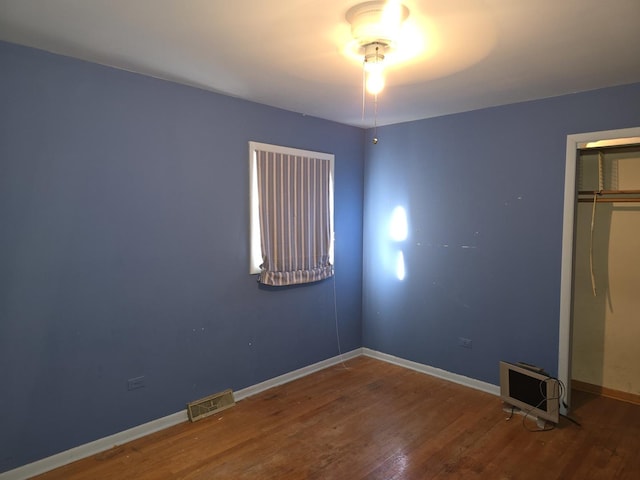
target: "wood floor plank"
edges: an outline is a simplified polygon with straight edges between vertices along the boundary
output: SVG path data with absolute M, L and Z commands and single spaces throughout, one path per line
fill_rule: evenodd
M 640 406 L 575 391 L 573 416 L 583 425 L 577 425 L 562 417 L 556 429 L 546 432 L 532 432 L 524 427 L 535 428 L 535 424 L 517 415 L 508 420 L 498 397 L 367 357 L 359 357 L 341 365 L 335 366 L 243 400 L 234 407 L 195 423 L 184 423 L 38 476 L 38 480 L 130 479 L 143 480 L 170 479 L 191 480 L 230 479 L 326 480 L 487 479 L 635 479 L 640 478 Z

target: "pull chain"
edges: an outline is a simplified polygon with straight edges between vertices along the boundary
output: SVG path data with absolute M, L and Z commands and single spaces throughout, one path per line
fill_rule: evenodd
M 363 59 L 362 78 L 362 117 L 361 119 L 364 123 L 365 116 L 365 112 L 366 90 L 366 71 L 365 67 L 366 63 L 366 58 L 364 61 Z
M 374 129 L 373 144 L 377 144 L 378 143 L 377 130 L 377 123 L 378 103 L 378 96 L 376 93 L 374 96 Z

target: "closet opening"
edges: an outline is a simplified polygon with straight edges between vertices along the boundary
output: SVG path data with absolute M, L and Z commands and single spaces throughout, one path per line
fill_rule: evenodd
M 640 337 L 640 323 L 636 319 L 640 298 L 637 291 L 640 284 L 640 254 L 638 250 L 640 234 L 640 127 L 620 130 L 569 135 L 567 139 L 560 303 L 558 375 L 567 387 L 567 405 L 570 409 L 571 387 L 630 401 L 640 401 L 640 349 L 633 345 L 634 340 Z M 569 409 L 562 406 L 564 414 Z

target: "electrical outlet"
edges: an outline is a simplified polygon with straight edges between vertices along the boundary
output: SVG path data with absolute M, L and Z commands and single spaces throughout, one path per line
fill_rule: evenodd
M 471 349 L 472 347 L 472 340 L 467 338 L 461 337 L 459 337 L 458 341 L 458 345 L 462 347 Z
M 140 376 L 138 377 L 132 378 L 127 380 L 127 389 L 129 390 L 133 390 L 137 389 L 142 388 L 146 385 L 145 384 L 144 376 Z

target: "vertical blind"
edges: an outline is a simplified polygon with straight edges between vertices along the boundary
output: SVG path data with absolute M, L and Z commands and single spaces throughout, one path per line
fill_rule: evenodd
M 279 286 L 314 282 L 333 276 L 333 266 L 330 261 L 331 235 L 330 199 L 331 161 L 322 158 L 260 150 L 256 150 L 256 162 L 262 259 L 259 281 L 264 284 Z

